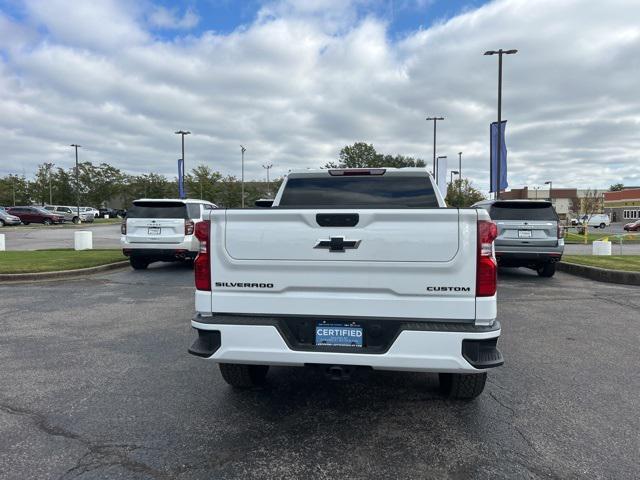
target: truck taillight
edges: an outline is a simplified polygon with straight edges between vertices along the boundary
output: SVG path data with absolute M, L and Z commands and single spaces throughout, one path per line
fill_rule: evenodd
M 558 223 L 557 230 L 557 238 L 560 239 L 564 237 L 564 227 L 559 224 Z
M 194 262 L 195 285 L 197 290 L 207 291 L 211 291 L 211 279 L 210 256 L 210 221 L 207 220 L 196 223 L 194 227 L 195 235 L 200 243 L 200 247 L 199 252 Z
M 491 221 L 479 220 L 477 225 L 478 235 L 477 269 L 476 276 L 476 297 L 485 297 L 495 295 L 497 288 L 497 265 L 493 255 L 493 250 L 492 248 L 493 242 L 497 237 L 497 225 Z
M 123 219 L 122 223 L 121 224 L 121 233 L 122 235 L 126 235 L 127 234 L 127 230 L 126 219 Z
M 195 225 L 194 221 L 187 219 L 189 220 L 185 220 L 185 225 L 184 229 L 185 235 L 191 235 L 194 233 L 194 229 Z

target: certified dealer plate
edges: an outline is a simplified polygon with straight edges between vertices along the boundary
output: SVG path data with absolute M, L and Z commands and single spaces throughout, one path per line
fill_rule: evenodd
M 161 233 L 161 228 L 159 227 L 148 227 L 148 235 L 160 235 Z
M 531 230 L 519 230 L 518 233 L 518 237 L 521 238 L 530 238 L 532 237 L 532 233 Z
M 359 347 L 363 347 L 363 327 L 351 324 L 333 324 L 319 323 L 316 327 L 316 340 L 315 344 L 318 346 L 334 346 Z

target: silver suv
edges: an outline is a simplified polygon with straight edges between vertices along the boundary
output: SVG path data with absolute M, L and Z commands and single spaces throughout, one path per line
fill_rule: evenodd
M 515 200 L 487 200 L 475 203 L 473 207 L 486 209 L 498 228 L 498 236 L 495 241 L 495 254 L 499 265 L 506 267 L 526 267 L 534 269 L 541 277 L 552 277 L 555 272 L 557 262 L 561 259 L 564 248 L 563 231 L 557 214 L 551 203 L 547 201 Z
M 80 207 L 80 215 L 78 218 L 78 212 L 77 207 L 65 206 L 48 205 L 43 208 L 59 215 L 64 216 L 65 221 L 72 222 L 76 224 L 80 221 L 86 223 L 91 223 L 94 221 L 94 217 L 93 213 L 84 211 Z

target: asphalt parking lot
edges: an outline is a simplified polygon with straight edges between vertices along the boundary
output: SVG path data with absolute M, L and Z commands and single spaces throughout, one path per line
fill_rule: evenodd
M 0 479 L 50 478 L 77 479 L 129 478 L 142 479 L 276 478 L 546 478 L 637 478 L 640 474 L 640 379 L 638 375 L 640 300 L 637 287 L 601 284 L 560 273 L 551 279 L 542 279 L 523 269 L 501 272 L 498 311 L 504 329 L 500 344 L 507 364 L 491 373 L 484 395 L 469 403 L 444 400 L 438 393 L 435 375 L 375 371 L 347 382 L 335 382 L 301 368 L 272 368 L 265 389 L 237 393 L 224 383 L 215 365 L 186 354 L 193 337 L 188 323 L 193 310 L 192 271 L 180 265 L 155 265 L 146 271 L 125 270 L 77 280 L 0 286 L 0 453 Z
M 33 225 L 28 226 L 6 227 L 0 229 L 0 234 L 5 234 L 6 250 L 32 250 L 58 248 L 73 248 L 74 242 L 74 231 L 92 231 L 93 248 L 120 248 L 120 224 L 85 224 L 77 226 L 64 225 L 66 227 Z

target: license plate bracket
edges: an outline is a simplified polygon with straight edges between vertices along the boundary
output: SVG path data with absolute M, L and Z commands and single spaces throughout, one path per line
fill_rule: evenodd
M 320 322 L 316 325 L 315 336 L 315 346 L 347 347 L 354 347 L 359 348 L 363 347 L 363 338 L 364 334 L 363 327 L 354 323 L 330 323 Z
M 532 238 L 532 231 L 530 230 L 519 230 L 518 233 L 518 237 L 521 238 Z
M 161 227 L 148 227 L 148 235 L 160 235 L 161 233 Z

